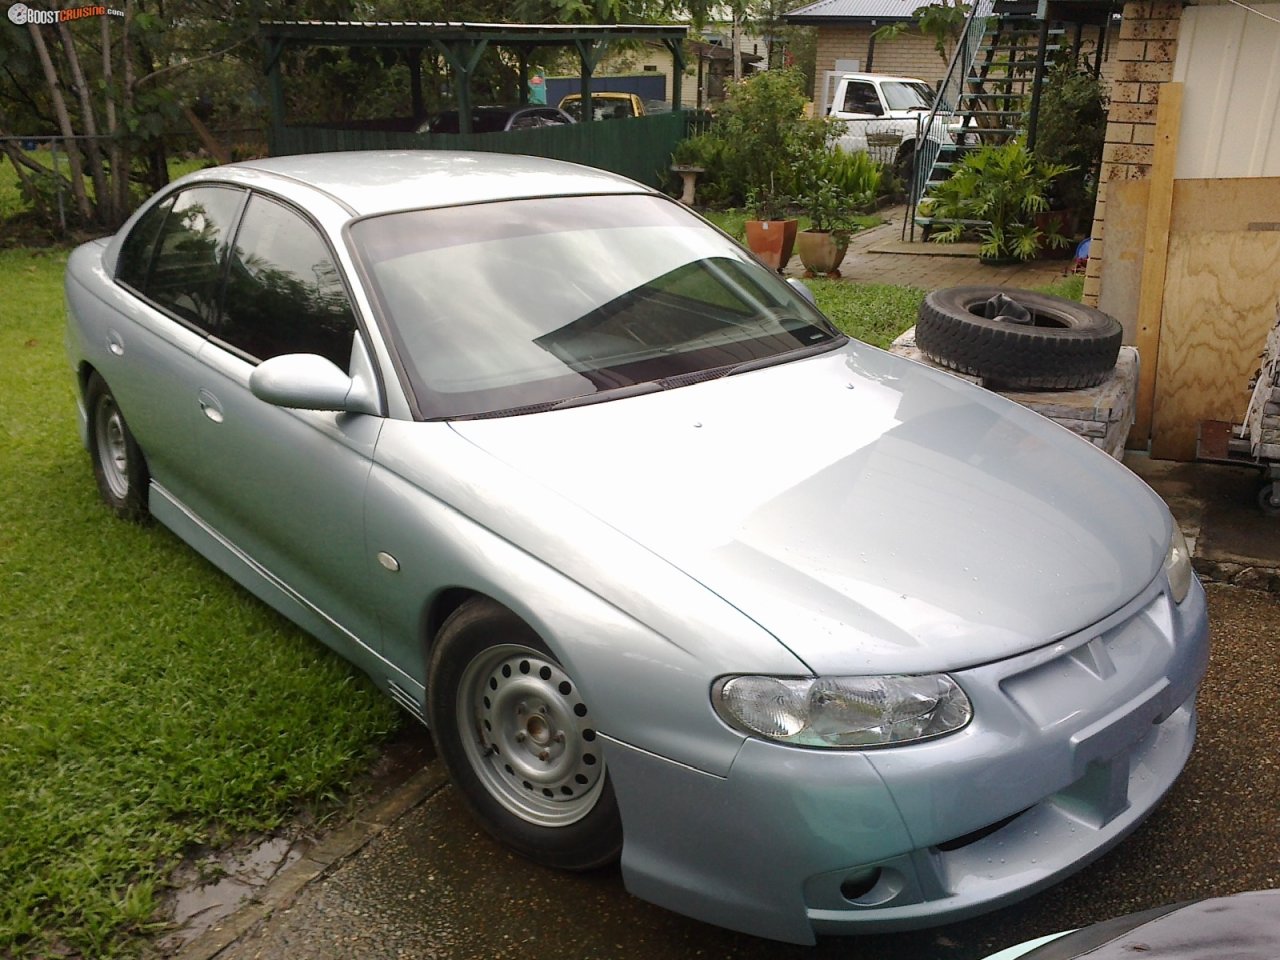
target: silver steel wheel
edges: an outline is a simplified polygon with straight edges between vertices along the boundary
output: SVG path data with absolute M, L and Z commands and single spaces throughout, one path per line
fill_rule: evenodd
M 107 394 L 99 397 L 94 418 L 94 440 L 104 480 L 111 494 L 120 501 L 126 499 L 130 491 L 128 448 L 124 422 L 119 410 L 111 396 Z
M 551 827 L 565 826 L 581 820 L 592 810 L 604 786 L 604 763 L 588 710 L 569 675 L 544 653 L 524 646 L 506 644 L 488 648 L 468 664 L 459 683 L 457 705 L 458 728 L 468 762 L 487 791 L 509 812 L 532 824 Z

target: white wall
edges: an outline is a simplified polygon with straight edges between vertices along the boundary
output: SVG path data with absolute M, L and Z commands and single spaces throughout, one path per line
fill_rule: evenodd
M 1280 23 L 1266 19 L 1258 13 L 1280 20 L 1280 3 L 1250 4 L 1258 14 L 1234 5 L 1203 5 L 1186 7 L 1182 13 L 1173 78 L 1185 84 L 1175 175 L 1179 179 L 1212 178 L 1280 177 Z

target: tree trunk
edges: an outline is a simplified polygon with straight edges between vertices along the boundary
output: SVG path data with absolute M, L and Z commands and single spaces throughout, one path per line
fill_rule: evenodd
M 109 139 L 108 149 L 111 179 L 107 194 L 101 196 L 107 207 L 107 219 L 110 226 L 117 226 L 124 220 L 126 209 L 121 200 L 120 180 L 123 180 L 127 192 L 129 170 L 124 161 L 124 145 L 120 142 L 115 101 L 116 93 L 112 86 L 113 68 L 111 53 L 110 17 L 101 17 L 102 67 L 105 94 L 104 98 L 105 106 L 106 133 Z
M 80 102 L 83 129 L 87 138 L 87 153 L 94 190 L 96 212 L 98 223 L 107 223 L 106 211 L 109 205 L 107 184 L 103 169 L 102 156 L 97 139 L 97 124 L 89 94 L 89 90 L 71 34 L 65 22 L 59 22 L 58 30 L 70 70 L 74 90 Z M 76 145 L 72 145 L 71 149 L 76 149 Z
M 132 40 L 130 29 L 132 21 L 134 5 L 133 0 L 125 0 L 122 37 L 122 54 L 123 74 L 121 88 L 121 104 L 123 115 L 127 118 L 132 111 L 134 78 Z M 120 171 L 115 183 L 117 203 L 123 218 L 131 210 L 130 175 L 132 164 L 132 140 L 123 136 L 120 141 L 121 145 L 121 162 Z
M 741 39 L 741 18 L 736 6 L 733 11 L 731 41 L 731 49 L 733 60 L 733 77 L 735 82 L 740 82 L 742 78 Z
M 41 32 L 41 28 L 34 23 L 29 22 L 28 27 L 36 53 L 43 69 L 61 132 L 66 141 L 71 170 L 72 192 L 82 220 L 88 222 L 92 220 L 92 213 L 86 192 L 80 156 L 74 136 L 74 132 L 56 71 Z
M 167 166 L 167 153 L 163 137 L 149 138 L 146 147 L 146 159 L 147 169 L 146 182 L 149 192 L 154 192 L 163 188 L 169 181 Z M 158 66 L 147 44 L 140 39 L 137 46 L 138 62 L 145 72 L 133 85 L 134 89 L 164 69 Z M 157 4 L 159 14 L 163 19 L 164 9 L 162 4 Z

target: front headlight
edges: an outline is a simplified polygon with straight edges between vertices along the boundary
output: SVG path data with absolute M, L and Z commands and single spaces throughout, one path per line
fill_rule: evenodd
M 963 728 L 973 716 L 969 700 L 953 678 L 941 674 L 925 676 L 901 676 L 790 678 L 739 676 L 719 680 L 712 689 L 712 701 L 719 715 L 734 727 L 775 741 L 802 746 L 840 748 L 897 745 L 933 738 Z
M 1164 566 L 1170 585 L 1170 592 L 1176 604 L 1182 602 L 1189 592 L 1193 575 L 1190 552 L 1184 536 L 1175 522 L 1173 528 L 1173 534 Z

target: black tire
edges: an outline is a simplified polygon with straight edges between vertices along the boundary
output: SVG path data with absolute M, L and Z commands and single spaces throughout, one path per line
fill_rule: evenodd
M 953 370 L 984 378 L 992 386 L 1021 390 L 1075 389 L 1095 386 L 1107 378 L 1114 367 L 1122 340 L 1122 326 L 1106 313 L 1063 298 L 1030 291 L 983 286 L 952 287 L 928 293 L 919 309 L 915 344 L 930 359 Z M 981 313 L 988 299 L 1002 292 L 1032 312 L 1032 324 L 987 319 Z
M 149 516 L 147 497 L 149 475 L 144 457 L 110 389 L 95 371 L 88 378 L 85 397 L 87 410 L 89 447 L 95 478 L 101 498 L 117 517 L 135 522 L 144 522 Z
M 916 150 L 914 141 L 900 146 L 893 164 L 894 176 L 903 183 L 905 193 L 910 194 L 911 188 L 911 180 L 915 172 Z
M 444 622 L 431 652 L 427 696 L 429 720 L 439 753 L 463 799 L 487 833 L 532 860 L 559 869 L 589 870 L 617 861 L 622 847 L 622 821 L 591 716 L 574 683 L 535 632 L 511 611 L 491 600 L 479 598 L 466 602 Z

